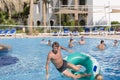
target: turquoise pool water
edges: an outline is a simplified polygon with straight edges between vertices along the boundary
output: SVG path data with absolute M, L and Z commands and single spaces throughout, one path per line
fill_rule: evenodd
M 1 54 L 0 57 L 0 80 L 45 80 L 45 68 L 46 58 L 48 53 L 51 49 L 51 47 L 46 45 L 47 44 L 42 44 L 39 42 L 43 39 L 41 38 L 16 38 L 14 39 L 0 39 L 0 43 L 10 45 L 12 46 L 12 50 L 11 50 L 8 52 L 4 53 L 0 53 Z M 84 45 L 80 45 L 77 43 L 73 44 L 76 45 L 72 48 L 69 48 L 76 52 L 80 52 L 82 53 L 89 54 L 95 58 L 99 63 L 101 67 L 101 73 L 103 74 L 104 80 L 119 80 L 120 78 L 120 42 L 119 40 L 119 44 L 117 47 L 113 47 L 113 40 L 103 39 L 105 42 L 107 46 L 107 49 L 103 51 L 100 51 L 95 48 L 99 43 L 101 39 L 94 39 L 86 38 L 86 44 Z M 51 62 L 49 71 L 50 75 L 50 79 L 48 80 L 72 80 L 72 79 L 65 77 L 61 76 L 57 70 L 55 68 Z M 46 41 L 50 39 L 52 41 L 58 41 L 60 44 L 61 45 L 67 48 L 68 48 L 68 43 L 69 38 L 44 38 Z M 65 57 L 70 53 L 62 50 L 63 59 Z M 78 41 L 80 39 L 78 38 L 73 38 Z

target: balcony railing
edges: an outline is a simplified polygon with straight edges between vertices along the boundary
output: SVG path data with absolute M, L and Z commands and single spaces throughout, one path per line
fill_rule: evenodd
M 74 5 L 62 5 L 59 7 L 54 7 L 54 12 L 58 12 L 58 11 L 62 10 L 63 13 L 63 9 L 65 11 L 74 11 L 72 10 L 77 11 L 79 12 L 77 13 L 88 13 L 89 6 L 83 5 L 76 5 L 78 6 Z

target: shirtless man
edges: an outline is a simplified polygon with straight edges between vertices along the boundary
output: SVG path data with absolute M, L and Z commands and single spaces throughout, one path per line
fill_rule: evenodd
M 112 46 L 117 46 L 118 42 L 117 40 L 114 40 L 114 45 Z
M 100 50 L 104 50 L 106 46 L 107 45 L 105 45 L 103 40 L 102 39 L 99 45 L 98 46 L 99 51 Z
M 95 80 L 103 80 L 103 76 L 101 74 L 97 74 L 95 77 Z
M 85 45 L 85 41 L 83 36 L 81 36 L 81 38 L 79 42 L 79 44 L 83 45 L 84 43 Z
M 47 57 L 46 66 L 46 80 L 48 80 L 49 76 L 49 71 L 48 73 L 49 69 L 49 65 L 50 61 L 54 64 L 57 70 L 65 75 L 65 76 L 75 79 L 87 76 L 91 76 L 88 74 L 81 74 L 75 75 L 68 71 L 67 68 L 70 68 L 76 71 L 80 71 L 79 70 L 81 66 L 80 65 L 78 66 L 72 65 L 74 64 L 69 63 L 66 61 L 62 59 L 61 50 L 61 49 L 65 50 L 69 52 L 71 52 L 71 50 L 67 50 L 67 49 L 61 46 L 59 46 L 59 43 L 55 42 L 52 44 L 52 49 L 49 53 Z

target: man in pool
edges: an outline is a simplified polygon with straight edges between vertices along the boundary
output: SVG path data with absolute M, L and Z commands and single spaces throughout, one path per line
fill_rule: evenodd
M 75 79 L 87 76 L 90 76 L 90 74 L 76 74 L 78 75 L 73 74 L 66 69 L 69 68 L 70 68 L 76 71 L 80 71 L 79 70 L 81 66 L 79 65 L 77 65 L 77 66 L 66 61 L 62 59 L 61 50 L 61 49 L 65 50 L 69 52 L 71 52 L 71 50 L 67 50 L 67 49 L 61 46 L 60 47 L 58 42 L 54 42 L 52 45 L 52 49 L 48 54 L 46 64 L 46 80 L 48 80 L 49 76 L 49 71 L 48 73 L 49 69 L 49 65 L 50 61 L 54 64 L 57 70 L 66 76 L 71 78 Z
M 104 45 L 104 40 L 101 40 L 100 44 L 97 46 L 99 50 L 104 50 L 106 47 L 105 43 Z
M 112 46 L 117 46 L 118 42 L 117 40 L 114 40 L 114 45 Z
M 81 38 L 79 42 L 79 44 L 83 45 L 84 44 L 85 44 L 84 36 L 81 36 Z
M 103 76 L 101 74 L 97 74 L 95 77 L 95 80 L 103 80 Z

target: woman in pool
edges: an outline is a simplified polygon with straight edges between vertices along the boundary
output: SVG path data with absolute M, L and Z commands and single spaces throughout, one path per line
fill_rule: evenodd
M 73 39 L 70 39 L 68 47 L 71 48 L 74 46 L 73 41 Z
M 61 50 L 61 49 L 65 50 L 69 52 L 71 52 L 71 50 L 67 50 L 67 49 L 61 46 L 59 46 L 59 43 L 55 42 L 52 44 L 52 49 L 48 54 L 46 64 L 46 80 L 48 80 L 49 76 L 49 72 L 48 74 L 49 69 L 49 65 L 50 61 L 54 64 L 57 70 L 66 76 L 71 78 L 75 79 L 87 76 L 90 76 L 90 74 L 78 74 L 76 75 L 67 70 L 67 68 L 70 68 L 76 71 L 80 71 L 79 70 L 81 66 L 79 65 L 77 66 L 66 61 L 62 59 Z

